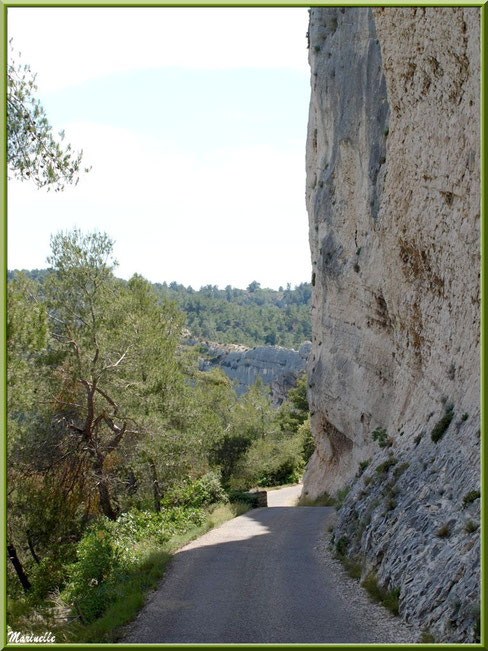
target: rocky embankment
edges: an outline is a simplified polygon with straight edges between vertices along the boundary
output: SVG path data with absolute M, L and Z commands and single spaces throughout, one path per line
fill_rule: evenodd
M 479 501 L 480 408 L 479 393 L 480 326 L 479 245 L 480 211 L 480 146 L 479 125 L 480 17 L 479 8 L 390 8 L 313 8 L 310 13 L 309 40 L 312 89 L 307 147 L 307 201 L 313 269 L 312 323 L 313 339 L 308 368 L 312 430 L 317 445 L 304 479 L 304 491 L 311 497 L 352 486 L 340 511 L 335 537 L 343 538 L 347 553 L 363 560 L 363 575 L 374 572 L 383 588 L 400 590 L 400 615 L 419 627 L 429 629 L 437 641 L 471 642 L 479 635 Z
M 236 392 L 240 395 L 246 391 L 259 378 L 270 387 L 273 402 L 276 406 L 282 403 L 290 389 L 296 385 L 297 378 L 305 371 L 306 364 L 311 348 L 311 342 L 304 342 L 298 351 L 277 346 L 260 346 L 253 348 L 248 348 L 244 346 L 218 344 L 208 342 L 199 344 L 205 352 L 205 356 L 200 359 L 199 364 L 200 370 L 209 370 L 216 367 L 221 368 L 231 381 L 235 383 Z

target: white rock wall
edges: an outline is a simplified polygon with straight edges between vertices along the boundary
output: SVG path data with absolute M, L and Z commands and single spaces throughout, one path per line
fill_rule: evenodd
M 479 8 L 313 8 L 310 13 L 311 98 L 307 150 L 307 192 L 314 285 L 312 301 L 313 344 L 309 364 L 309 396 L 316 449 L 305 474 L 304 492 L 310 497 L 352 486 L 341 508 L 335 536 L 347 538 L 348 555 L 362 559 L 363 573 L 374 572 L 385 589 L 400 588 L 400 614 L 420 627 L 429 629 L 438 641 L 469 642 L 476 640 L 479 609 L 479 498 L 465 504 L 465 496 L 479 489 L 480 403 L 479 397 L 480 323 L 479 251 L 480 241 L 480 49 Z M 453 420 L 438 443 L 430 437 L 434 427 L 452 406 Z M 371 433 L 380 426 L 388 433 L 388 446 L 380 450 Z M 360 460 L 371 460 L 361 478 L 356 477 Z M 392 466 L 383 473 L 380 465 L 389 459 Z

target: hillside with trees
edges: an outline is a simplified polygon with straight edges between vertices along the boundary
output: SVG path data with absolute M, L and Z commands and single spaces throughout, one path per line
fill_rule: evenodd
M 258 282 L 254 281 L 245 289 L 239 289 L 228 286 L 224 289 L 209 285 L 202 287 L 198 290 L 173 282 L 153 283 L 152 287 L 163 304 L 168 300 L 172 300 L 186 315 L 185 326 L 193 336 L 222 344 L 236 343 L 251 347 L 262 345 L 274 345 L 298 349 L 303 342 L 311 339 L 310 301 L 312 287 L 310 283 L 301 283 L 292 289 L 290 284 L 277 290 L 262 288 Z M 43 285 L 50 273 L 49 269 L 22 270 L 25 275 Z M 17 271 L 8 271 L 8 279 L 12 278 Z
M 138 608 L 133 604 L 161 574 L 170 551 L 185 536 L 193 536 L 219 521 L 242 511 L 249 496 L 240 492 L 256 486 L 298 481 L 312 450 L 304 378 L 279 410 L 273 408 L 267 389 L 260 381 L 239 398 L 221 370 L 198 371 L 198 348 L 179 345 L 185 317 L 176 300 L 157 292 L 152 285 L 136 273 L 127 283 L 116 278 L 112 239 L 101 233 L 84 234 L 76 230 L 51 237 L 50 272 L 11 273 L 8 285 L 7 353 L 8 357 L 8 618 L 13 630 L 54 630 L 58 640 L 102 640 L 115 626 L 113 618 L 130 618 Z

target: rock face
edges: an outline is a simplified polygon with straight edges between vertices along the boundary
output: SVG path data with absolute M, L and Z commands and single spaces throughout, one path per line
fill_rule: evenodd
M 271 387 L 273 404 L 277 406 L 283 402 L 290 388 L 295 387 L 298 376 L 304 372 L 308 356 L 311 349 L 311 342 L 305 342 L 298 351 L 277 346 L 261 346 L 251 349 L 241 346 L 227 346 L 215 344 L 208 344 L 208 351 L 209 359 L 200 359 L 200 370 L 208 370 L 217 366 L 221 368 L 230 379 L 236 383 L 236 392 L 240 395 L 246 391 L 260 377 L 264 383 Z
M 309 463 L 303 489 L 311 498 L 327 491 L 332 493 L 353 481 L 360 462 L 373 457 L 369 472 L 355 481 L 340 513 L 337 535 L 347 535 L 352 553 L 365 556 L 365 571 L 375 568 L 383 585 L 401 587 L 400 612 L 410 620 L 429 627 L 440 640 L 463 641 L 473 640 L 478 600 L 479 552 L 476 534 L 466 520 L 477 522 L 476 502 L 462 509 L 464 495 L 479 488 L 479 331 L 480 134 L 479 129 L 480 14 L 478 8 L 315 8 L 310 11 L 309 39 L 312 86 L 307 147 L 307 192 L 314 284 L 312 302 L 313 345 L 309 361 L 309 397 L 316 450 Z M 452 405 L 452 421 L 439 442 L 432 441 L 430 432 Z M 380 450 L 371 435 L 379 427 L 386 432 L 388 447 Z M 391 453 L 398 461 L 385 473 L 374 471 Z M 392 473 L 402 464 L 408 464 L 396 478 Z M 449 535 L 435 535 L 446 524 Z

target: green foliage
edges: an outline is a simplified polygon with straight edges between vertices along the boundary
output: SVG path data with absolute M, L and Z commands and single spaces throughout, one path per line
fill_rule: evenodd
M 66 183 L 71 184 L 78 182 L 82 157 L 82 152 L 74 153 L 70 145 L 63 147 L 64 132 L 59 133 L 59 140 L 54 137 L 43 106 L 36 97 L 37 86 L 35 82 L 36 77 L 28 64 L 22 65 L 14 61 L 12 41 L 10 39 L 10 58 L 7 68 L 7 164 L 14 176 L 22 180 L 31 180 L 39 187 L 53 188 L 57 191 L 63 190 Z
M 421 636 L 420 641 L 422 644 L 435 643 L 436 641 L 435 637 L 434 637 L 429 629 L 424 629 L 422 632 Z
M 198 370 L 198 351 L 178 345 L 185 317 L 168 293 L 158 295 L 151 284 L 136 273 L 127 283 L 114 277 L 113 240 L 104 233 L 83 233 L 76 229 L 52 237 L 51 269 L 27 275 L 10 274 L 8 328 L 9 384 L 17 390 L 9 392 L 9 509 L 8 534 L 32 585 L 28 599 L 34 613 L 52 610 L 52 600 L 59 591 L 81 621 L 70 632 L 70 640 L 99 640 L 115 622 L 124 621 L 142 602 L 144 590 L 159 577 L 170 551 L 183 540 L 248 507 L 242 494 L 230 496 L 241 500 L 231 506 L 222 486 L 245 487 L 298 481 L 312 449 L 305 378 L 300 379 L 288 402 L 278 412 L 272 405 L 267 388 L 260 381 L 239 399 L 227 377 L 219 370 L 204 373 Z M 308 302 L 307 286 L 270 293 L 256 285 L 250 293 L 226 288 L 228 304 L 235 298 L 258 309 L 261 324 L 267 308 L 292 315 Z M 24 601 L 14 567 L 9 563 L 8 596 Z M 221 300 L 206 288 L 205 300 Z
M 436 443 L 443 437 L 449 426 L 454 416 L 453 406 L 449 406 L 445 414 L 438 422 L 434 427 L 431 432 L 431 437 L 432 441 Z
M 451 532 L 448 524 L 444 524 L 436 531 L 436 535 L 440 538 L 445 538 L 449 537 Z
M 336 497 L 335 500 L 335 506 L 338 511 L 341 507 L 346 497 L 350 491 L 351 486 L 345 486 L 345 487 L 337 491 Z
M 186 325 L 194 336 L 222 344 L 237 343 L 249 346 L 276 345 L 297 349 L 304 341 L 311 339 L 310 301 L 312 288 L 310 283 L 302 283 L 293 289 L 289 286 L 278 291 L 262 288 L 255 281 L 245 289 L 239 289 L 228 286 L 222 290 L 210 285 L 197 290 L 175 283 L 156 283 L 154 287 L 159 296 L 174 300 L 186 314 Z
M 341 556 L 346 556 L 348 547 L 349 547 L 350 541 L 348 537 L 346 536 L 341 536 L 335 545 L 337 554 Z
M 299 435 L 302 437 L 303 443 L 302 454 L 304 462 L 307 463 L 310 458 L 315 450 L 315 442 L 312 435 L 311 431 L 310 422 L 309 416 L 306 421 L 301 425 L 299 426 L 298 431 Z
M 362 566 L 360 561 L 354 558 L 344 557 L 339 557 L 339 559 L 342 563 L 346 571 L 351 578 L 357 579 L 361 579 L 362 570 Z
M 462 504 L 463 508 L 466 508 L 467 505 L 475 501 L 475 500 L 480 498 L 480 491 L 476 490 L 473 490 L 469 492 L 463 497 Z
M 310 506 L 314 507 L 335 506 L 335 499 L 327 493 L 323 493 L 323 494 L 314 499 L 311 499 L 304 496 L 300 498 L 299 502 L 299 506 Z
M 387 433 L 385 429 L 380 427 L 377 427 L 372 433 L 372 439 L 373 441 L 377 441 L 380 448 L 382 448 L 386 447 L 388 443 L 387 442 L 388 437 Z
M 463 413 L 463 415 L 461 417 L 461 421 L 465 422 L 469 417 L 469 414 L 467 413 Z
M 195 480 L 187 479 L 178 484 L 173 486 L 167 492 L 162 502 L 165 505 L 171 506 L 198 507 L 206 506 L 218 502 L 228 502 L 227 494 L 223 489 L 220 478 L 215 472 L 208 472 L 203 476 Z
M 237 489 L 246 489 L 256 486 L 271 486 L 299 482 L 303 471 L 304 463 L 302 454 L 303 444 L 301 437 L 297 435 L 290 437 L 284 437 L 279 434 L 258 439 L 253 442 L 235 473 L 232 479 L 231 486 Z
M 390 457 L 382 463 L 377 466 L 376 468 L 376 472 L 380 474 L 387 474 L 390 468 L 399 462 L 398 461 L 395 457 Z
M 364 579 L 361 584 L 367 591 L 372 601 L 377 603 L 381 603 L 395 615 L 399 615 L 399 606 L 400 588 L 395 587 L 388 591 L 381 587 L 378 583 L 376 575 L 370 572 Z
M 361 477 L 364 472 L 369 465 L 371 461 L 371 459 L 367 459 L 369 460 L 365 460 L 359 463 L 358 471 L 356 475 L 357 478 Z
M 472 520 L 468 520 L 470 521 L 467 521 L 464 528 L 467 534 L 468 533 L 472 533 L 476 531 L 478 529 L 479 525 L 473 521 Z
M 393 475 L 395 479 L 398 479 L 409 466 L 409 462 L 403 462 L 403 463 L 396 467 L 394 471 L 393 470 Z

